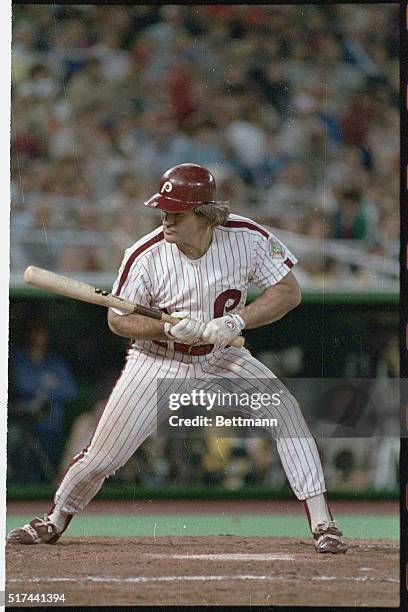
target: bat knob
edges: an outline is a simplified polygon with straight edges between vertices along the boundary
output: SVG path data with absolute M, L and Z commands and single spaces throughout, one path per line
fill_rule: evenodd
M 30 283 L 35 266 L 31 265 L 27 267 L 24 273 L 24 274 L 23 278 L 25 283 L 30 284 Z

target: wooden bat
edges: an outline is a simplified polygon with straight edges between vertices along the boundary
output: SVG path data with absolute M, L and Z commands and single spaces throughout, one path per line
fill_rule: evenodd
M 146 307 L 129 302 L 102 289 L 96 288 L 81 281 L 66 277 L 44 269 L 32 265 L 27 267 L 24 273 L 24 281 L 28 284 L 44 290 L 71 298 L 106 307 L 118 308 L 124 312 L 129 313 L 138 314 L 169 323 L 173 325 L 179 322 L 180 320 L 157 309 Z M 241 336 L 231 340 L 231 346 L 242 348 L 245 339 Z

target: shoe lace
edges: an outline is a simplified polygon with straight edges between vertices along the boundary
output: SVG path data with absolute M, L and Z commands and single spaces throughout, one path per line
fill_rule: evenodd
M 46 525 L 48 524 L 52 524 L 50 520 L 48 515 L 46 514 L 45 514 L 41 517 L 36 517 L 35 520 L 37 520 L 42 524 Z
M 48 532 L 50 533 L 53 528 L 55 528 L 55 526 L 51 521 L 48 515 L 46 514 L 45 514 L 41 517 L 36 517 L 35 520 L 38 521 L 38 526 L 42 526 L 47 527 Z
M 330 528 L 333 528 L 337 530 L 341 533 L 341 531 L 339 523 L 335 520 L 331 520 L 328 522 L 324 522 L 319 524 L 316 528 L 315 532 L 319 533 L 325 531 Z

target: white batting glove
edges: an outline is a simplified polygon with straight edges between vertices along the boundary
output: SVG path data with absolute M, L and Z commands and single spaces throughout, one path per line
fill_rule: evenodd
M 206 326 L 205 322 L 193 320 L 187 317 L 189 313 L 185 311 L 171 313 L 173 317 L 184 319 L 175 325 L 166 322 L 164 325 L 164 332 L 172 341 L 179 341 L 186 344 L 196 344 L 201 340 L 201 336 Z
M 214 319 L 209 322 L 202 333 L 202 339 L 210 344 L 214 344 L 216 349 L 225 348 L 235 337 L 239 336 L 242 330 L 245 326 L 245 322 L 241 316 L 233 314 Z

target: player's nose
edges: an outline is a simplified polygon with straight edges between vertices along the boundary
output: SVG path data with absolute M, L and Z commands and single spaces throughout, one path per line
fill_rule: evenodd
M 166 227 L 168 227 L 175 224 L 176 220 L 176 218 L 174 214 L 173 213 L 169 213 L 165 211 L 163 211 L 162 218 L 163 225 Z

